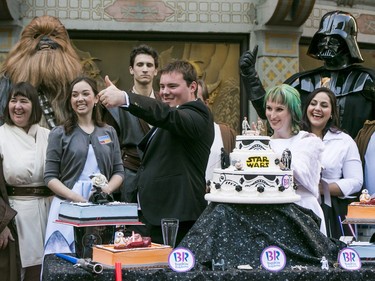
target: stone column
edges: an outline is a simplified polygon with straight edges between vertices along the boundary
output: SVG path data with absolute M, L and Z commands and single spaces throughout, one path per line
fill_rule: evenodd
M 258 44 L 258 54 L 256 68 L 265 89 L 281 83 L 293 74 L 299 71 L 299 42 L 302 32 L 302 26 L 310 14 L 315 3 L 315 0 L 295 1 L 275 0 L 267 0 L 256 6 L 256 17 L 253 30 L 250 37 L 250 51 Z M 257 117 L 255 110 L 250 105 L 250 120 L 254 122 Z

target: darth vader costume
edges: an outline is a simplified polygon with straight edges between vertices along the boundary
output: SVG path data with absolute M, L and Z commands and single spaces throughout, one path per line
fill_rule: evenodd
M 330 88 L 336 95 L 339 111 L 341 128 L 354 138 L 362 127 L 365 121 L 375 119 L 375 72 L 371 69 L 354 64 L 364 62 L 362 57 L 356 40 L 357 32 L 357 24 L 354 17 L 350 13 L 339 11 L 334 11 L 326 13 L 321 20 L 319 29 L 312 38 L 307 54 L 316 59 L 324 61 L 324 66 L 311 70 L 294 74 L 283 83 L 289 84 L 298 90 L 301 96 L 302 105 L 304 108 L 307 95 L 315 89 L 324 86 Z M 249 99 L 252 103 L 260 117 L 265 119 L 265 111 L 263 105 L 263 99 L 265 92 L 255 70 L 255 64 L 257 52 L 257 47 L 252 51 L 247 51 L 241 56 L 240 61 L 241 79 Z

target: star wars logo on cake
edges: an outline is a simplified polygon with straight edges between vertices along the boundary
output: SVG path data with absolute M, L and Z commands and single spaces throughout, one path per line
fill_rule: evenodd
M 250 156 L 252 157 L 248 157 L 248 158 L 246 161 L 247 166 L 250 168 L 268 168 L 269 166 L 269 161 L 268 157 L 264 156 L 263 157 L 257 156 Z

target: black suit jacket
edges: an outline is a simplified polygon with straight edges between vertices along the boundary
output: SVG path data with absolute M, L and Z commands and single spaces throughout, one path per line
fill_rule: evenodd
M 197 219 L 208 204 L 204 198 L 205 192 L 205 171 L 214 135 L 213 117 L 206 105 L 199 100 L 189 102 L 174 108 L 160 101 L 129 92 L 129 107 L 123 109 L 144 120 L 154 126 L 139 144 L 139 148 L 143 151 L 143 157 L 137 175 L 137 184 L 141 208 L 144 216 L 153 225 L 160 225 L 161 218 L 172 217 L 177 218 L 181 221 L 193 221 Z

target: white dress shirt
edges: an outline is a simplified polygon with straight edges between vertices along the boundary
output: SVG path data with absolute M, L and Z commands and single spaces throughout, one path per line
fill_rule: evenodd
M 210 153 L 207 165 L 205 177 L 206 177 L 206 181 L 208 180 L 212 180 L 213 176 L 214 169 L 217 168 L 221 168 L 221 148 L 223 148 L 224 147 L 221 133 L 220 126 L 216 123 L 214 123 L 214 127 L 215 133 L 214 140 L 210 150 Z
M 371 137 L 369 141 L 365 155 L 365 173 L 364 171 L 365 177 L 365 185 L 370 195 L 374 195 L 375 193 L 375 175 L 374 171 L 375 163 L 375 132 Z
M 343 132 L 338 133 L 338 134 L 328 131 L 323 138 L 323 142 L 325 146 L 322 156 L 322 164 L 323 168 L 322 173 L 322 179 L 328 183 L 328 184 L 334 182 L 339 186 L 344 196 L 343 198 L 350 198 L 353 193 L 360 191 L 363 183 L 363 170 L 357 145 L 349 135 Z

